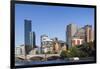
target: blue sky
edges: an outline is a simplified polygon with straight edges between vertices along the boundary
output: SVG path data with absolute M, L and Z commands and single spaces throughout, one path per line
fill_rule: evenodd
M 61 40 L 65 41 L 65 36 L 66 26 L 71 23 L 73 23 L 77 25 L 79 27 L 81 27 L 87 24 L 89 24 L 93 26 L 94 26 L 94 8 L 86 8 L 72 7 L 68 7 L 52 6 L 35 5 L 21 4 L 16 4 L 15 7 L 15 43 L 16 47 L 18 45 L 24 44 L 24 19 L 27 19 L 32 20 L 32 31 L 34 31 L 36 35 L 36 43 L 39 47 L 40 45 L 40 36 L 44 34 L 47 34 L 50 38 L 57 37 L 58 37 L 59 40 Z

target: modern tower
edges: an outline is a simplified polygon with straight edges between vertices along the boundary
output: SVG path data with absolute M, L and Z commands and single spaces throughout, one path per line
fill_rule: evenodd
M 72 47 L 72 39 L 77 31 L 77 26 L 74 24 L 69 24 L 68 26 L 67 24 L 66 35 L 66 43 L 68 44 L 68 48 Z
M 29 46 L 30 48 L 30 38 L 31 26 L 31 20 L 24 20 L 24 41 L 26 54 L 28 54 L 28 53 L 30 49 Z
M 36 39 L 35 36 L 35 32 L 30 32 L 30 44 L 32 47 L 32 49 L 36 47 L 36 41 L 35 43 Z

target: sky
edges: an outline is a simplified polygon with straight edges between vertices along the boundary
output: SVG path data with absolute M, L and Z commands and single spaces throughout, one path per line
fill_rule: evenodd
M 68 7 L 52 6 L 37 5 L 21 4 L 16 4 L 15 7 L 15 46 L 20 46 L 18 45 L 24 44 L 24 20 L 27 19 L 32 21 L 32 31 L 34 31 L 36 35 L 36 45 L 40 46 L 40 36 L 44 34 L 48 35 L 49 39 L 50 38 L 58 37 L 59 40 L 63 40 L 64 42 L 66 39 L 66 35 L 65 37 L 66 26 L 71 23 L 75 24 L 79 27 L 83 27 L 83 26 L 88 24 L 94 26 L 94 8 L 86 8 L 72 7 Z

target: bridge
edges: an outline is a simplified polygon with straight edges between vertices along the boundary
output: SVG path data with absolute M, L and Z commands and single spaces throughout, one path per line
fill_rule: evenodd
M 25 55 L 27 56 L 23 55 L 16 55 L 16 58 L 24 59 L 28 59 L 29 61 L 30 58 L 41 57 L 39 58 L 43 58 L 56 57 L 60 57 L 60 54 L 38 54 L 34 55 Z

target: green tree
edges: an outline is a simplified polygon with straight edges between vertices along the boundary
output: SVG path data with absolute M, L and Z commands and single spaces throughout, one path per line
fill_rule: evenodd
M 63 58 L 66 58 L 67 56 L 67 51 L 62 51 L 60 55 L 62 59 Z
M 79 57 L 80 52 L 78 48 L 76 47 L 72 47 L 69 49 L 68 56 L 69 57 Z
M 81 45 L 74 46 L 70 48 L 66 51 L 62 51 L 60 55 L 62 58 L 66 58 L 69 57 L 67 58 L 74 57 L 93 57 L 95 54 L 95 49 L 94 42 L 88 42 L 90 43 L 85 43 Z
M 84 53 L 86 57 L 90 57 L 95 55 L 95 51 L 94 42 L 88 42 L 90 43 L 85 43 L 76 47 L 78 48 L 79 48 L 79 49 L 82 53 L 83 55 Z

